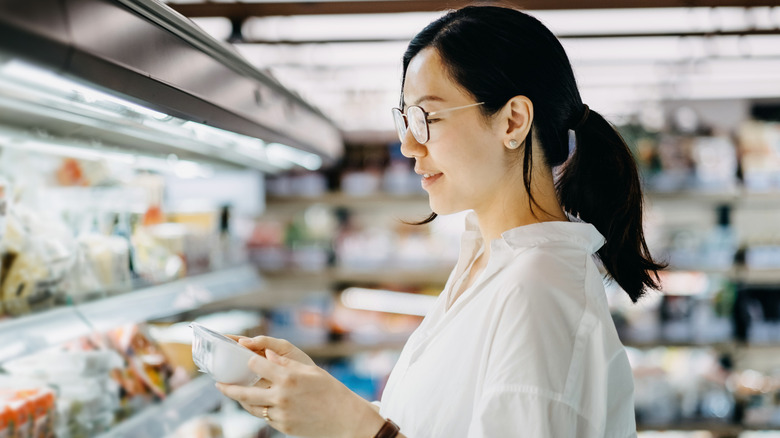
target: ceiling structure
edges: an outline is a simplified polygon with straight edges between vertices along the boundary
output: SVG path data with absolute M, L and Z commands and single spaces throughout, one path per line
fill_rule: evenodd
M 618 123 L 634 116 L 650 124 L 661 125 L 663 118 L 662 103 L 672 101 L 685 101 L 780 98 L 780 2 L 749 0 L 596 0 L 585 2 L 570 0 L 526 0 L 501 3 L 515 5 L 540 19 L 560 38 L 572 62 L 584 101 Z M 214 37 L 232 44 L 250 63 L 269 73 L 329 116 L 342 129 L 348 141 L 391 141 L 395 140 L 389 109 L 399 103 L 401 56 L 410 39 L 428 23 L 442 15 L 445 10 L 475 3 L 458 0 L 370 0 L 338 1 L 201 2 L 181 1 L 167 4 L 193 20 Z

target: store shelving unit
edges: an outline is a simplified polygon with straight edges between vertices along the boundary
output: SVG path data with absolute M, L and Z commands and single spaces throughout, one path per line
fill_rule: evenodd
M 341 192 L 328 192 L 323 195 L 314 197 L 300 196 L 268 196 L 267 201 L 269 205 L 278 206 L 289 206 L 304 207 L 315 203 L 339 206 L 359 208 L 370 206 L 393 204 L 408 204 L 412 203 L 427 205 L 428 201 L 427 193 L 419 193 L 404 195 L 397 195 L 385 193 L 377 193 L 365 196 L 352 195 Z M 768 191 L 762 192 L 743 189 L 733 189 L 723 192 L 689 190 L 670 192 L 662 192 L 649 190 L 645 191 L 645 196 L 652 201 L 696 201 L 714 204 L 728 202 L 736 202 L 748 204 L 767 202 L 772 202 L 780 205 L 780 191 Z
M 409 204 L 414 205 L 427 205 L 427 194 L 422 193 L 403 195 L 396 195 L 384 193 L 376 193 L 364 196 L 351 195 L 340 192 L 328 192 L 321 196 L 314 197 L 298 196 L 285 197 L 275 196 L 268 196 L 267 203 L 275 207 L 296 208 L 300 208 L 315 204 L 324 204 L 334 206 L 339 206 L 349 208 L 356 208 L 379 207 L 389 205 Z
M 395 350 L 399 351 L 404 347 L 405 341 L 390 341 L 367 344 L 348 341 L 343 342 L 331 343 L 320 345 L 305 346 L 301 348 L 304 352 L 314 359 L 325 360 L 330 359 L 347 357 L 363 353 L 380 351 L 385 350 Z
M 409 268 L 403 269 L 399 268 L 377 269 L 352 269 L 335 267 L 322 270 L 312 271 L 292 269 L 273 271 L 263 271 L 263 275 L 270 281 L 276 281 L 294 277 L 299 279 L 301 278 L 310 280 L 314 282 L 327 283 L 341 282 L 346 283 L 382 283 L 415 284 L 429 283 L 434 284 L 445 284 L 452 268 L 444 267 L 421 268 L 417 269 Z
M 780 205 L 780 191 L 754 191 L 743 188 L 735 188 L 724 191 L 715 191 L 687 190 L 671 192 L 649 191 L 645 192 L 646 198 L 652 202 L 667 202 L 671 201 L 690 202 L 694 202 L 710 204 L 734 203 L 732 204 L 751 206 L 765 205 L 769 203 L 772 205 Z
M 677 431 L 700 431 L 709 432 L 713 438 L 734 438 L 739 437 L 740 433 L 747 431 L 780 431 L 780 425 L 743 425 L 724 423 L 712 421 L 708 422 L 686 422 L 671 424 L 637 424 L 637 431 L 656 431 L 660 432 Z
M 175 391 L 162 402 L 147 408 L 121 423 L 107 432 L 99 435 L 99 438 L 144 437 L 164 437 L 174 432 L 176 428 L 189 419 L 209 412 L 217 408 L 220 404 L 228 399 L 216 389 L 213 379 L 205 375 L 197 378 Z
M 257 291 L 264 285 L 259 275 L 252 266 L 243 266 L 185 278 L 176 281 L 81 304 L 46 311 L 0 322 L 0 363 L 75 339 L 97 331 L 105 331 L 125 324 L 152 320 L 193 310 L 209 303 Z

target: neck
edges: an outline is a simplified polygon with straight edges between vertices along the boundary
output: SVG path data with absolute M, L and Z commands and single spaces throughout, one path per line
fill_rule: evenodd
M 518 187 L 518 190 L 505 190 L 490 199 L 475 209 L 485 248 L 484 254 L 489 257 L 490 253 L 490 242 L 501 237 L 505 231 L 521 226 L 548 221 L 569 221 L 558 201 L 554 186 L 552 172 L 548 169 L 544 170 L 535 171 L 532 177 L 531 192 L 536 203 L 529 203 L 529 197 L 524 188 L 522 177 L 517 181 L 512 181 L 509 185 L 513 187 Z

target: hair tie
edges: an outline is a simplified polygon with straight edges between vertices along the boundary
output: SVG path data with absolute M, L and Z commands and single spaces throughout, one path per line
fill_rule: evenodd
M 576 131 L 577 130 L 583 126 L 586 121 L 588 117 L 590 112 L 589 107 L 587 104 L 583 104 L 584 108 L 583 113 L 580 119 L 577 123 L 572 129 Z

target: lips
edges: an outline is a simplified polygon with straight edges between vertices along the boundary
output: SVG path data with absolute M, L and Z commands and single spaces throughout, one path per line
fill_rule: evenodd
M 423 173 L 422 176 L 422 186 L 423 188 L 427 188 L 433 184 L 440 179 L 443 175 L 443 173 Z

